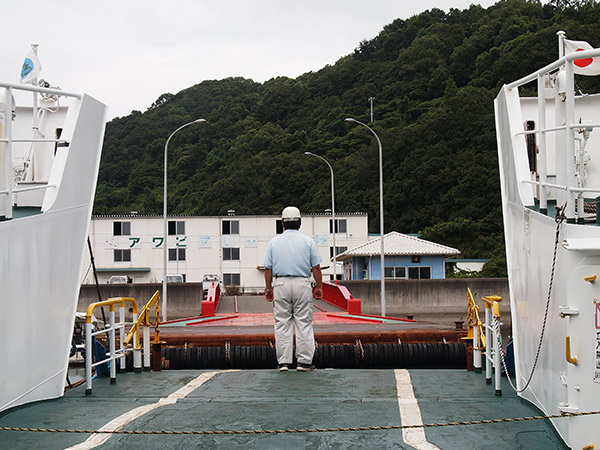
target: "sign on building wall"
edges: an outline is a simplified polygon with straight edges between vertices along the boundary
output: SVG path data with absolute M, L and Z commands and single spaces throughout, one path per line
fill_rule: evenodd
M 327 246 L 328 244 L 328 235 L 318 234 L 316 235 L 315 236 L 315 241 L 318 247 L 319 246 Z
M 251 236 L 253 237 L 246 237 L 244 240 L 244 244 L 246 248 L 254 248 L 258 247 L 258 238 L 255 236 Z
M 113 236 L 106 239 L 105 238 L 105 242 L 104 249 L 116 249 L 123 248 L 119 246 L 119 239 L 117 236 Z M 128 237 L 127 242 L 127 248 L 132 249 L 140 249 L 142 246 L 142 237 Z
M 181 248 L 187 248 L 187 236 L 177 236 L 176 239 L 176 247 Z
M 231 235 L 223 235 L 222 238 L 222 247 L 235 247 L 235 237 Z
M 105 246 L 104 244 L 105 249 L 117 249 L 118 247 L 118 242 L 117 238 L 113 236 L 114 237 L 110 237 L 105 240 Z
M 211 237 L 209 236 L 200 236 L 199 239 L 199 248 L 211 248 Z
M 129 237 L 128 242 L 128 247 L 132 249 L 138 249 L 142 247 L 141 242 L 141 238 L 139 237 Z
M 153 237 L 152 240 L 152 248 L 157 249 L 162 247 L 164 241 L 164 237 L 162 236 L 158 237 Z

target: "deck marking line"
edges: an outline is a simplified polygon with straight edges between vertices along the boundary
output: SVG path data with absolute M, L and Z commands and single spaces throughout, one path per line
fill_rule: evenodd
M 397 386 L 397 395 L 402 425 L 423 425 L 422 417 L 418 403 L 414 395 L 411 378 L 408 370 L 401 369 L 394 370 Z M 418 450 L 440 450 L 438 447 L 428 442 L 426 438 L 424 428 L 417 428 L 403 429 L 402 434 L 404 442 Z
M 176 403 L 180 399 L 186 398 L 185 397 L 217 374 L 236 371 L 237 370 L 225 370 L 223 371 L 205 372 L 181 388 L 171 394 L 167 397 L 159 399 L 156 403 L 141 406 L 125 413 L 102 426 L 99 431 L 114 431 L 120 429 L 132 421 L 153 410 L 162 406 Z M 85 441 L 70 447 L 64 450 L 88 450 L 96 447 L 104 443 L 113 435 L 111 434 L 99 433 L 91 436 Z

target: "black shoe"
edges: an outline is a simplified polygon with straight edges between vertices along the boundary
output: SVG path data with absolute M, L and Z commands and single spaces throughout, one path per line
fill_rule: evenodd
M 277 372 L 281 372 L 288 371 L 289 369 L 289 365 L 287 364 L 279 364 L 276 370 Z
M 310 364 L 298 363 L 297 367 L 297 371 L 306 372 L 312 372 L 316 371 L 316 367 L 314 365 Z

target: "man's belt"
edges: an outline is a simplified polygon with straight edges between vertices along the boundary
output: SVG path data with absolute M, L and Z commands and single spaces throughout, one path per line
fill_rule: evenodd
M 273 277 L 278 278 L 284 277 L 295 278 L 309 278 L 308 276 L 298 275 L 276 275 Z

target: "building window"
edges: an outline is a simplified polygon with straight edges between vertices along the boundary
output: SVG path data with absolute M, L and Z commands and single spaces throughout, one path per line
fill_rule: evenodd
M 347 246 L 336 246 L 336 256 L 346 251 L 347 251 Z M 334 254 L 333 253 L 333 247 L 331 247 L 329 248 L 330 252 L 330 258 L 333 258 Z
M 408 270 L 408 278 L 411 279 L 430 279 L 431 277 L 431 268 L 429 267 L 409 267 Z
M 280 219 L 276 220 L 276 234 L 282 234 L 284 230 L 283 229 L 282 221 L 283 220 Z
M 129 249 L 115 249 L 113 250 L 114 258 L 114 262 L 130 262 L 131 260 L 131 250 Z
M 347 231 L 347 220 L 345 219 L 336 219 L 335 222 L 336 222 L 335 233 L 346 233 Z M 333 222 L 331 218 L 329 221 L 329 225 L 330 233 L 333 233 L 333 229 L 332 224 Z
M 387 279 L 406 279 L 406 267 L 385 267 L 384 271 L 386 280 Z
M 223 260 L 239 260 L 240 258 L 240 249 L 238 248 L 232 248 L 226 247 L 228 248 L 223 248 Z
M 235 234 L 239 234 L 239 220 L 223 220 L 222 223 L 222 234 L 225 235 Z
M 241 278 L 239 273 L 224 273 L 223 276 L 224 283 L 227 287 L 228 286 L 234 285 L 239 286 L 241 285 Z
M 431 268 L 424 266 L 419 266 L 417 267 L 385 267 L 385 279 L 431 279 Z
M 168 221 L 168 235 L 185 235 L 185 221 Z
M 116 236 L 122 236 L 120 235 L 126 236 L 131 235 L 131 222 L 127 221 L 127 222 L 116 221 L 114 222 L 113 223 L 113 235 Z
M 186 259 L 186 249 L 184 248 L 173 248 L 168 250 L 168 253 L 169 261 L 185 261 Z

